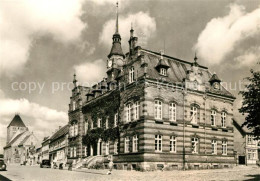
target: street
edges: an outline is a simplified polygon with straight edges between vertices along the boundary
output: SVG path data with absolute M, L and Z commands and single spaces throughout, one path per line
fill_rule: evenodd
M 8 171 L 0 171 L 0 180 L 2 181 L 9 180 L 18 181 L 22 180 L 27 181 L 66 181 L 99 180 L 157 180 L 189 180 L 193 181 L 202 180 L 260 180 L 260 168 L 249 166 L 239 166 L 235 168 L 231 169 L 225 169 L 203 170 L 173 171 L 165 171 L 143 172 L 132 171 L 118 170 L 113 170 L 111 175 L 107 175 L 107 170 L 88 170 L 84 169 L 71 171 L 46 168 L 40 168 L 37 166 L 30 166 L 8 165 Z

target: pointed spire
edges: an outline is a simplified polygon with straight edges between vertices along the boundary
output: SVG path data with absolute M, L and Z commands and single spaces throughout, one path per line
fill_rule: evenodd
M 197 63 L 197 58 L 198 60 L 197 56 L 197 53 L 195 52 L 194 62 Z
M 118 25 L 119 27 L 118 20 L 118 12 L 119 14 L 118 7 L 118 2 L 117 0 L 116 7 L 116 29 L 115 33 L 118 34 L 119 32 L 119 28 Z
M 74 87 L 77 87 L 77 84 L 76 73 L 74 72 L 73 78 L 74 76 L 73 81 Z

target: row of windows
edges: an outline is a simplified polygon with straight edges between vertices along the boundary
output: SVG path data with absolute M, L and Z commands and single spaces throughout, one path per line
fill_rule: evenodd
M 129 82 L 130 83 L 131 83 L 135 81 L 135 76 L 134 67 L 131 67 L 129 70 L 128 76 Z M 167 76 L 167 69 L 165 68 L 160 68 L 159 73 L 164 76 Z
M 136 135 L 132 137 L 132 152 L 137 152 L 138 150 L 138 139 L 137 135 Z M 129 153 L 130 151 L 130 137 L 126 137 L 125 139 L 124 146 L 124 151 L 125 153 Z
M 118 124 L 118 114 L 117 112 L 114 116 L 114 122 L 113 126 L 116 127 Z M 101 118 L 98 118 L 97 121 L 97 123 L 96 127 L 101 128 L 102 126 L 102 122 Z M 106 128 L 104 129 L 108 129 L 109 127 L 108 117 L 105 121 L 104 127 Z M 95 122 L 91 121 L 90 126 L 91 129 L 94 129 L 95 127 L 94 123 Z M 86 121 L 85 123 L 85 131 L 86 133 L 88 128 L 88 124 Z
M 155 135 L 155 151 L 158 152 L 162 152 L 162 146 L 163 144 L 162 135 Z M 193 154 L 199 153 L 199 138 L 195 137 L 191 139 L 191 143 L 192 147 L 191 150 Z M 177 137 L 175 136 L 171 136 L 170 139 L 170 152 L 176 153 L 177 149 Z M 227 155 L 227 141 L 223 140 L 222 143 L 222 155 Z M 216 140 L 212 140 L 212 154 L 217 154 L 217 142 Z
M 162 120 L 163 116 L 163 112 L 162 101 L 158 100 L 155 100 L 154 105 L 154 115 L 155 119 L 157 119 Z M 197 105 L 192 105 L 190 109 L 190 119 L 191 123 L 197 124 L 199 120 L 199 106 Z M 170 103 L 169 106 L 169 117 L 170 121 L 176 121 L 177 113 L 176 108 L 176 104 L 174 103 Z M 216 126 L 216 115 L 217 115 L 215 110 L 212 110 L 211 113 L 211 124 L 212 126 Z M 221 125 L 222 127 L 226 127 L 226 119 L 227 115 L 226 112 L 222 112 L 221 115 Z

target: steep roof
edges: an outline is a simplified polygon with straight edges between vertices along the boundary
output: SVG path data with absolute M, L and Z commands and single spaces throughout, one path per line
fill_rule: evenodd
M 188 72 L 191 68 L 193 64 L 194 63 L 190 62 L 176 58 L 165 55 L 163 55 L 163 59 L 165 64 L 169 66 L 169 68 L 167 72 L 168 76 L 164 77 L 163 77 L 165 81 L 175 83 L 180 83 L 185 79 L 187 78 Z M 160 78 L 159 72 L 154 68 L 157 66 L 160 59 L 160 53 L 149 50 L 143 49 L 142 50 L 145 61 L 148 65 L 147 70 L 148 77 L 154 79 L 158 79 L 159 76 Z M 208 69 L 208 68 L 204 66 L 198 65 L 199 70 L 202 80 L 205 84 L 206 88 L 206 91 L 213 94 L 216 94 L 229 97 L 234 98 L 234 96 L 222 86 L 221 86 L 219 90 L 214 89 L 213 87 L 208 84 L 209 80 L 211 79 L 212 75 Z
M 121 43 L 117 41 L 114 41 L 112 45 L 112 46 L 109 56 L 108 54 L 109 59 L 112 55 L 119 55 L 125 57 L 125 56 L 122 50 Z M 119 37 L 121 36 L 119 35 L 118 35 Z
M 242 125 L 245 121 L 245 116 L 241 114 L 237 114 L 239 115 L 235 115 L 233 119 L 233 121 L 235 124 L 233 125 L 235 125 L 245 133 L 249 134 L 253 131 L 249 129 L 245 126 L 242 127 Z
M 6 148 L 11 147 L 13 143 L 17 141 L 24 133 L 25 133 L 27 132 L 23 132 L 19 134 L 7 144 L 4 148 Z
M 9 125 L 8 126 L 8 127 L 12 126 L 21 127 L 26 127 L 20 116 L 21 115 L 16 114 Z
M 55 133 L 51 136 L 50 140 L 52 141 L 57 139 L 62 136 L 68 133 L 69 131 L 69 125 L 68 124 L 66 125 L 61 128 Z
M 22 146 L 28 139 L 31 135 L 27 135 L 19 144 L 18 146 Z

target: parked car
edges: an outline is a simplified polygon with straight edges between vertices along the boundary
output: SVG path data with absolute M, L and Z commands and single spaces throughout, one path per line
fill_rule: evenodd
M 41 165 L 40 163 L 40 168 L 51 168 L 51 164 L 50 160 L 42 160 Z
M 6 171 L 7 166 L 6 165 L 4 161 L 4 159 L 0 159 L 0 170 L 5 171 Z

